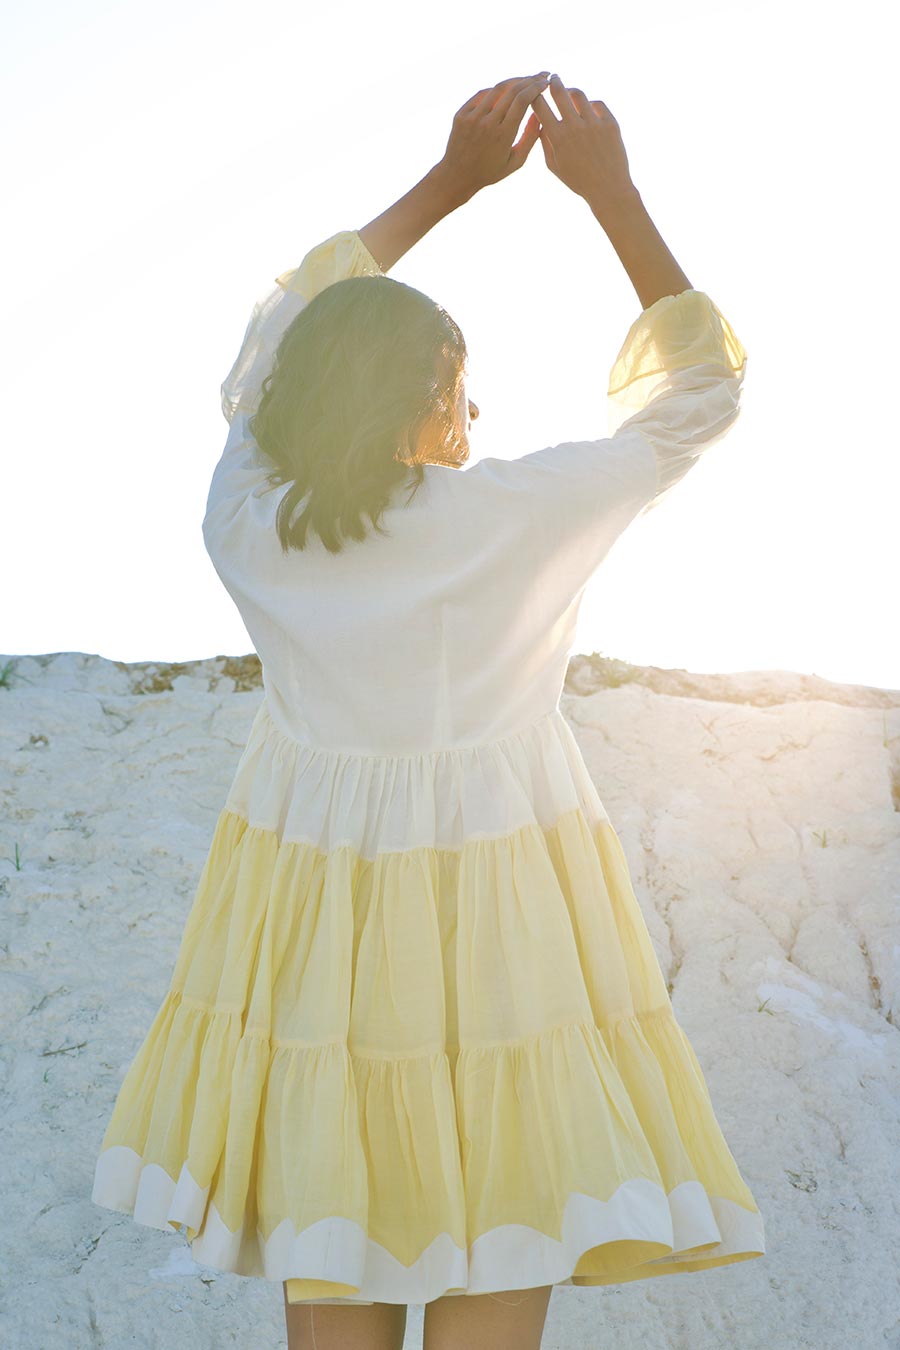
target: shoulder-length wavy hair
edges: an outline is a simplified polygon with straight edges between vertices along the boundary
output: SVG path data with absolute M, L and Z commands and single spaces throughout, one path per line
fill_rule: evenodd
M 329 552 L 340 552 L 345 538 L 365 539 L 364 514 L 381 534 L 390 533 L 378 523 L 396 488 L 413 480 L 409 501 L 424 479 L 423 463 L 434 462 L 460 466 L 468 456 L 468 444 L 457 413 L 468 353 L 460 328 L 442 307 L 419 290 L 384 275 L 345 278 L 326 287 L 301 310 L 280 339 L 271 372 L 263 381 L 261 400 L 248 425 L 260 449 L 278 466 L 268 479 L 274 485 L 291 482 L 276 512 L 276 527 L 283 553 L 305 547 L 309 528 L 315 529 Z M 295 509 L 309 497 L 295 522 Z M 427 444 L 419 443 L 427 424 Z

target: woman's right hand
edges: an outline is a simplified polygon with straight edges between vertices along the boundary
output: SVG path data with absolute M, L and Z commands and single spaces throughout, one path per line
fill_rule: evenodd
M 613 207 L 636 192 L 631 179 L 627 157 L 617 121 L 602 101 L 588 100 L 582 89 L 565 87 L 557 74 L 552 74 L 549 88 L 561 116 L 556 117 L 541 93 L 531 103 L 541 125 L 540 138 L 547 167 L 574 192 L 587 200 L 596 214 L 601 215 L 605 206 Z

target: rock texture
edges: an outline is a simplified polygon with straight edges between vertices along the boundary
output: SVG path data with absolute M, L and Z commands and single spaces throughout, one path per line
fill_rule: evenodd
M 900 1123 L 900 692 L 833 684 L 813 676 L 774 671 L 718 676 L 634 667 L 596 656 L 574 656 L 562 702 L 623 845 L 680 1022 L 698 1054 L 725 1134 L 766 1220 L 768 1254 L 744 1265 L 605 1288 L 556 1290 L 551 1301 L 543 1350 L 719 1350 L 900 1348 L 900 1289 L 898 1283 Z M 262 692 L 257 657 L 129 665 L 78 653 L 0 658 L 0 981 L 3 1195 L 1 1344 L 10 1347 L 264 1347 L 285 1345 L 281 1287 L 196 1267 L 181 1233 L 159 1233 L 91 1204 L 93 1164 L 119 1082 L 163 997 L 210 838 Z M 412 1308 L 405 1346 L 420 1346 L 422 1309 Z

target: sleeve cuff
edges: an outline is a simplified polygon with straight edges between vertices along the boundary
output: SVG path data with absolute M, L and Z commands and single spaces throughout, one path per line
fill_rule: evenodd
M 721 367 L 724 374 L 733 376 L 743 371 L 747 353 L 725 317 L 705 292 L 689 289 L 677 295 L 662 297 L 642 312 L 631 326 L 610 373 L 607 395 L 617 403 L 632 410 L 643 408 L 666 376 L 678 370 L 700 365 Z
M 288 270 L 277 277 L 275 282 L 286 291 L 298 294 L 307 301 L 335 282 L 352 276 L 385 275 L 356 230 L 343 230 L 308 251 L 297 268 Z

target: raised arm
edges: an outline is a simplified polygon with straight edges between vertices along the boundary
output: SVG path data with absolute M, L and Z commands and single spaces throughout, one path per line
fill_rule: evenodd
M 522 166 L 539 133 L 538 118 L 532 114 L 518 143 L 513 143 L 521 122 L 532 101 L 547 84 L 547 71 L 533 76 L 509 78 L 492 87 L 477 91 L 455 114 L 444 156 L 413 188 L 379 216 L 360 229 L 359 236 L 384 271 L 388 269 L 445 216 L 466 202 L 484 187 L 505 178 Z
M 549 88 L 559 113 L 557 118 L 541 95 L 534 102 L 547 167 L 570 189 L 585 199 L 609 238 L 638 294 L 643 310 L 632 325 L 611 372 L 608 390 L 609 432 L 622 442 L 634 445 L 636 436 L 653 451 L 657 479 L 643 511 L 656 505 L 709 447 L 723 437 L 738 415 L 747 353 L 726 319 L 707 294 L 694 289 L 654 225 L 631 178 L 625 149 L 616 119 L 601 100 L 588 100 L 582 89 L 566 88 L 554 73 Z
M 342 230 L 308 250 L 298 266 L 279 275 L 267 292 L 254 305 L 236 360 L 221 386 L 221 408 L 230 428 L 226 443 L 213 474 L 204 522 L 204 536 L 209 550 L 219 529 L 234 521 L 237 512 L 255 490 L 263 488 L 273 467 L 259 449 L 249 430 L 248 421 L 257 409 L 264 380 L 272 371 L 277 348 L 289 325 L 315 296 L 332 283 L 355 276 L 379 275 L 382 271 L 356 230 Z
M 691 283 L 671 253 L 648 214 L 630 174 L 627 157 L 617 120 L 601 100 L 588 100 L 582 89 L 565 87 L 556 74 L 551 75 L 549 88 L 560 114 L 557 118 L 541 95 L 533 101 L 541 126 L 540 136 L 547 166 L 568 188 L 585 199 L 610 240 L 628 274 L 644 309 L 663 297 L 691 289 Z
M 240 410 L 248 416 L 256 409 L 263 381 L 271 370 L 276 349 L 286 329 L 306 304 L 329 285 L 349 277 L 384 273 L 445 216 L 469 200 L 484 187 L 511 174 L 523 164 L 539 133 L 539 120 L 532 114 L 518 143 L 513 143 L 523 117 L 546 82 L 546 71 L 538 75 L 508 79 L 491 88 L 479 90 L 455 114 L 444 155 L 405 195 L 359 230 L 341 230 L 307 252 L 299 266 L 277 276 L 275 286 L 256 303 L 236 360 L 221 388 L 222 411 L 230 424 Z
M 646 309 L 662 297 L 676 295 L 693 287 L 668 248 L 646 209 L 637 188 L 633 187 L 610 203 L 602 194 L 587 200 L 595 216 L 604 229 L 635 289 L 642 306 Z
M 410 190 L 382 213 L 359 230 L 359 236 L 383 271 L 386 271 L 440 221 L 467 200 L 461 185 L 443 165 L 437 164 Z

